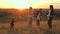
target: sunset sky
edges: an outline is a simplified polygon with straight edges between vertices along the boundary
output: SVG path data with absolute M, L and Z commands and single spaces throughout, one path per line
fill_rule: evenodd
M 60 10 L 60 0 L 0 0 L 0 8 L 29 8 L 31 6 L 34 8 L 49 8 L 49 5 L 52 5 L 50 4 L 54 5 L 54 8 L 59 8 Z

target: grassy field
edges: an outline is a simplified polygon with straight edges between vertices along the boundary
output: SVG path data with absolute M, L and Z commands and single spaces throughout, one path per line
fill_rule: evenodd
M 0 34 L 60 34 L 60 20 L 53 20 L 52 24 L 53 24 L 52 32 L 49 31 L 47 21 L 41 21 L 40 25 L 40 29 L 37 29 L 36 27 L 36 23 L 37 22 L 33 21 L 32 26 L 32 28 L 29 28 L 28 25 L 28 21 L 19 22 L 15 22 L 14 25 L 14 30 L 10 30 L 10 26 L 9 23 L 0 23 Z
M 42 19 L 40 23 L 40 29 L 39 29 L 36 27 L 36 23 L 35 20 L 33 20 L 33 22 L 32 22 L 32 27 L 30 29 L 28 25 L 28 17 L 27 16 L 28 15 L 28 12 L 25 12 L 24 15 L 22 15 L 23 14 L 23 11 L 22 14 L 20 15 L 20 11 L 16 10 L 16 9 L 0 9 L 0 34 L 60 34 L 60 9 L 59 10 L 55 10 L 54 19 L 52 23 L 52 26 L 54 26 L 52 27 L 52 32 L 51 31 L 49 31 L 48 24 L 47 24 L 47 17 L 46 16 L 42 16 Z M 14 30 L 10 30 L 10 24 L 12 17 L 14 17 Z M 48 11 L 48 9 L 45 9 L 44 11 Z M 45 13 L 47 13 L 47 12 L 43 12 L 44 15 L 45 15 Z M 27 10 L 24 10 L 24 11 L 27 11 Z M 18 11 L 18 12 L 17 11 Z M 17 13 L 16 13 L 17 12 Z M 34 18 L 33 19 L 34 19 Z

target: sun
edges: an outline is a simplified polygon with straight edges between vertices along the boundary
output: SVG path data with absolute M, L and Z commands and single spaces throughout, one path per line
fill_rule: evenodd
M 25 4 L 16 4 L 15 7 L 18 8 L 22 9 L 23 8 L 27 8 Z
M 22 1 L 17 1 L 13 3 L 13 6 L 16 8 L 21 8 L 19 9 L 28 8 L 29 7 L 28 3 L 24 2 L 26 1 L 20 0 Z
M 17 4 L 13 6 L 15 6 L 16 9 L 17 7 L 17 9 L 22 11 L 27 8 L 29 8 L 24 4 Z

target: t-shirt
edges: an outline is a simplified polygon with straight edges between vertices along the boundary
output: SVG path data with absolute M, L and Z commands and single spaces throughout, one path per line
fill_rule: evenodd
M 31 17 L 33 16 L 33 11 L 32 10 L 28 12 L 28 16 Z
M 51 10 L 50 10 L 47 16 L 48 17 L 50 17 Z
M 38 14 L 36 19 L 39 20 L 40 20 L 40 16 L 41 18 L 40 14 L 41 15 L 40 13 Z

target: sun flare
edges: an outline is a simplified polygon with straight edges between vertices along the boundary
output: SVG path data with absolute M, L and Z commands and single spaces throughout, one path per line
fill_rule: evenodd
M 49 5 L 52 4 L 53 4 L 55 8 L 60 8 L 59 5 L 60 7 L 60 0 L 0 0 L 0 8 L 21 8 L 19 9 L 25 8 L 29 8 L 31 6 L 34 8 L 49 8 Z

